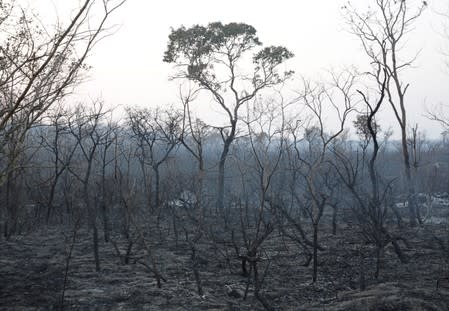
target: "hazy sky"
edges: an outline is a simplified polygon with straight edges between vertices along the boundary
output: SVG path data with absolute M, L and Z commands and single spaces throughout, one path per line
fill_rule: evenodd
M 295 58 L 289 62 L 289 67 L 297 73 L 310 77 L 317 77 L 327 69 L 355 65 L 367 68 L 367 64 L 357 40 L 349 33 L 342 17 L 341 6 L 347 1 L 333 0 L 310 1 L 292 0 L 262 1 L 246 0 L 207 1 L 203 0 L 177 0 L 165 1 L 129 0 L 116 14 L 111 22 L 120 25 L 118 32 L 112 37 L 108 38 L 98 46 L 89 60 L 89 64 L 93 66 L 89 80 L 79 91 L 78 98 L 95 97 L 101 96 L 110 106 L 125 105 L 151 106 L 173 104 L 177 102 L 177 83 L 168 79 L 173 70 L 172 66 L 161 61 L 166 47 L 171 27 L 176 28 L 182 25 L 205 24 L 216 21 L 229 22 L 245 22 L 257 28 L 259 39 L 266 45 L 284 45 L 295 53 Z M 424 118 L 424 104 L 429 106 L 444 102 L 449 103 L 449 73 L 444 66 L 444 58 L 441 51 L 444 46 L 444 39 L 440 36 L 443 20 L 435 11 L 441 11 L 445 5 L 449 5 L 446 0 L 429 0 L 429 7 L 420 20 L 407 43 L 407 51 L 413 52 L 422 49 L 415 68 L 406 73 L 407 81 L 411 83 L 408 101 L 410 122 L 419 122 L 430 137 L 437 137 L 441 131 L 440 127 Z M 29 2 L 48 12 L 58 9 L 62 16 L 64 7 L 76 7 L 80 0 L 36 0 Z M 385 128 L 390 122 L 396 133 L 398 132 L 389 107 L 385 106 L 382 118 Z M 356 0 L 357 4 L 374 0 Z

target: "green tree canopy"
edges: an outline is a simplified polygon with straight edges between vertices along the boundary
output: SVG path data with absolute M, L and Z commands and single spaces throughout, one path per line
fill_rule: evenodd
M 176 64 L 182 68 L 176 77 L 185 78 L 197 82 L 200 86 L 212 91 L 218 91 L 230 87 L 234 92 L 237 78 L 251 82 L 253 89 L 245 92 L 251 96 L 241 100 L 245 101 L 251 98 L 262 88 L 278 84 L 291 76 L 292 71 L 280 73 L 276 70 L 281 63 L 293 57 L 293 53 L 281 46 L 270 46 L 254 53 L 252 58 L 253 62 L 253 72 L 249 75 L 238 75 L 236 66 L 238 62 L 246 52 L 253 50 L 262 44 L 257 37 L 255 27 L 242 23 L 234 23 L 224 24 L 215 21 L 207 26 L 195 25 L 190 28 L 182 27 L 173 30 L 169 36 L 169 42 L 163 58 L 164 62 Z M 223 64 L 228 70 L 229 78 L 224 81 L 217 78 L 217 68 Z

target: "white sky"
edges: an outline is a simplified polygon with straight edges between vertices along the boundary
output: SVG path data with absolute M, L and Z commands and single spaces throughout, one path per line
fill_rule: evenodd
M 345 1 L 341 0 L 279 0 L 275 1 L 237 0 L 214 1 L 210 0 L 175 0 L 167 1 L 130 0 L 116 13 L 110 22 L 121 25 L 117 33 L 99 44 L 88 62 L 93 68 L 89 75 L 89 81 L 80 88 L 78 94 L 79 98 L 94 97 L 102 97 L 108 105 L 115 106 L 121 105 L 125 106 L 132 105 L 149 106 L 177 104 L 177 82 L 167 80 L 173 71 L 172 66 L 161 61 L 166 47 L 171 27 L 176 28 L 182 25 L 205 24 L 216 21 L 226 22 L 242 22 L 252 25 L 257 29 L 259 38 L 266 45 L 284 45 L 295 53 L 295 58 L 289 62 L 289 68 L 302 75 L 316 77 L 326 69 L 353 65 L 360 66 L 368 66 L 358 41 L 346 31 L 340 8 Z M 445 5 L 449 6 L 446 0 L 428 0 L 430 7 L 421 18 L 408 42 L 407 51 L 413 52 L 422 49 L 421 53 L 416 63 L 416 68 L 408 71 L 406 78 L 411 84 L 408 96 L 409 117 L 410 123 L 419 122 L 429 137 L 437 138 L 442 129 L 438 125 L 424 118 L 424 103 L 429 106 L 440 103 L 449 103 L 449 73 L 444 67 L 444 57 L 441 52 L 445 42 L 439 34 L 443 22 L 441 17 L 435 13 L 435 9 L 441 11 Z M 79 0 L 27 0 L 44 15 L 58 8 L 60 16 L 66 7 L 77 7 Z M 386 128 L 390 123 L 397 134 L 396 125 L 390 108 L 385 106 L 381 120 Z M 374 0 L 353 0 L 358 3 L 369 2 Z

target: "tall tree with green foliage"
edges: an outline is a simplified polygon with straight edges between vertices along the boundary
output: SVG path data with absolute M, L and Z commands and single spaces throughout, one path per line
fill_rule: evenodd
M 262 45 L 257 36 L 255 27 L 242 23 L 235 23 L 223 24 L 218 21 L 205 26 L 195 25 L 189 28 L 181 27 L 177 29 L 172 29 L 167 48 L 163 58 L 164 62 L 175 64 L 178 69 L 173 78 L 190 80 L 201 90 L 207 91 L 227 117 L 227 125 L 219 127 L 220 132 L 223 142 L 223 148 L 220 156 L 218 170 L 218 186 L 217 209 L 222 210 L 224 206 L 224 186 L 225 164 L 231 146 L 236 137 L 241 108 L 263 90 L 280 84 L 287 80 L 292 75 L 292 71 L 282 71 L 278 69 L 285 61 L 293 57 L 293 53 L 283 46 L 270 46 L 259 49 Z M 252 65 L 247 56 L 252 54 Z

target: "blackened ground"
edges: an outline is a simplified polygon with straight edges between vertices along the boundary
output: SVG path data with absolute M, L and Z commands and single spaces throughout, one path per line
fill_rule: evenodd
M 205 294 L 198 295 L 190 258 L 190 249 L 180 234 L 178 244 L 168 235 L 152 245 L 158 266 L 166 280 L 159 290 L 153 274 L 140 262 L 149 263 L 142 245 L 136 244 L 129 265 L 121 263 L 112 244 L 103 242 L 100 246 L 101 272 L 95 272 L 91 239 L 91 235 L 86 228 L 81 228 L 77 237 L 70 264 L 63 306 L 61 300 L 66 258 L 71 239 L 71 230 L 56 227 L 0 241 L 0 310 L 61 310 L 61 304 L 64 310 L 263 310 L 263 306 L 254 298 L 252 285 L 247 298 L 243 299 L 247 278 L 240 273 L 240 261 L 233 256 L 233 247 L 214 247 L 214 243 L 205 239 L 198 245 L 199 269 Z M 448 240 L 449 232 L 444 224 L 434 223 L 411 229 L 402 229 L 401 234 L 408 239 L 411 247 L 403 249 L 410 262 L 401 265 L 391 246 L 387 246 L 383 259 L 382 269 L 378 280 L 374 279 L 374 258 L 368 246 L 364 266 L 367 288 L 364 292 L 358 290 L 361 267 L 358 252 L 359 239 L 356 228 L 347 226 L 341 228 L 336 236 L 331 236 L 330 226 L 323 225 L 320 241 L 325 250 L 319 253 L 319 278 L 316 284 L 311 284 L 311 267 L 301 265 L 305 259 L 300 249 L 292 242 L 274 232 L 269 240 L 265 242 L 260 268 L 262 272 L 268 267 L 262 290 L 264 297 L 276 310 L 449 310 L 449 274 L 447 258 L 434 236 L 438 236 L 444 241 Z M 123 253 L 126 248 L 126 242 L 117 238 L 117 244 Z M 232 260 L 226 261 L 226 253 Z

